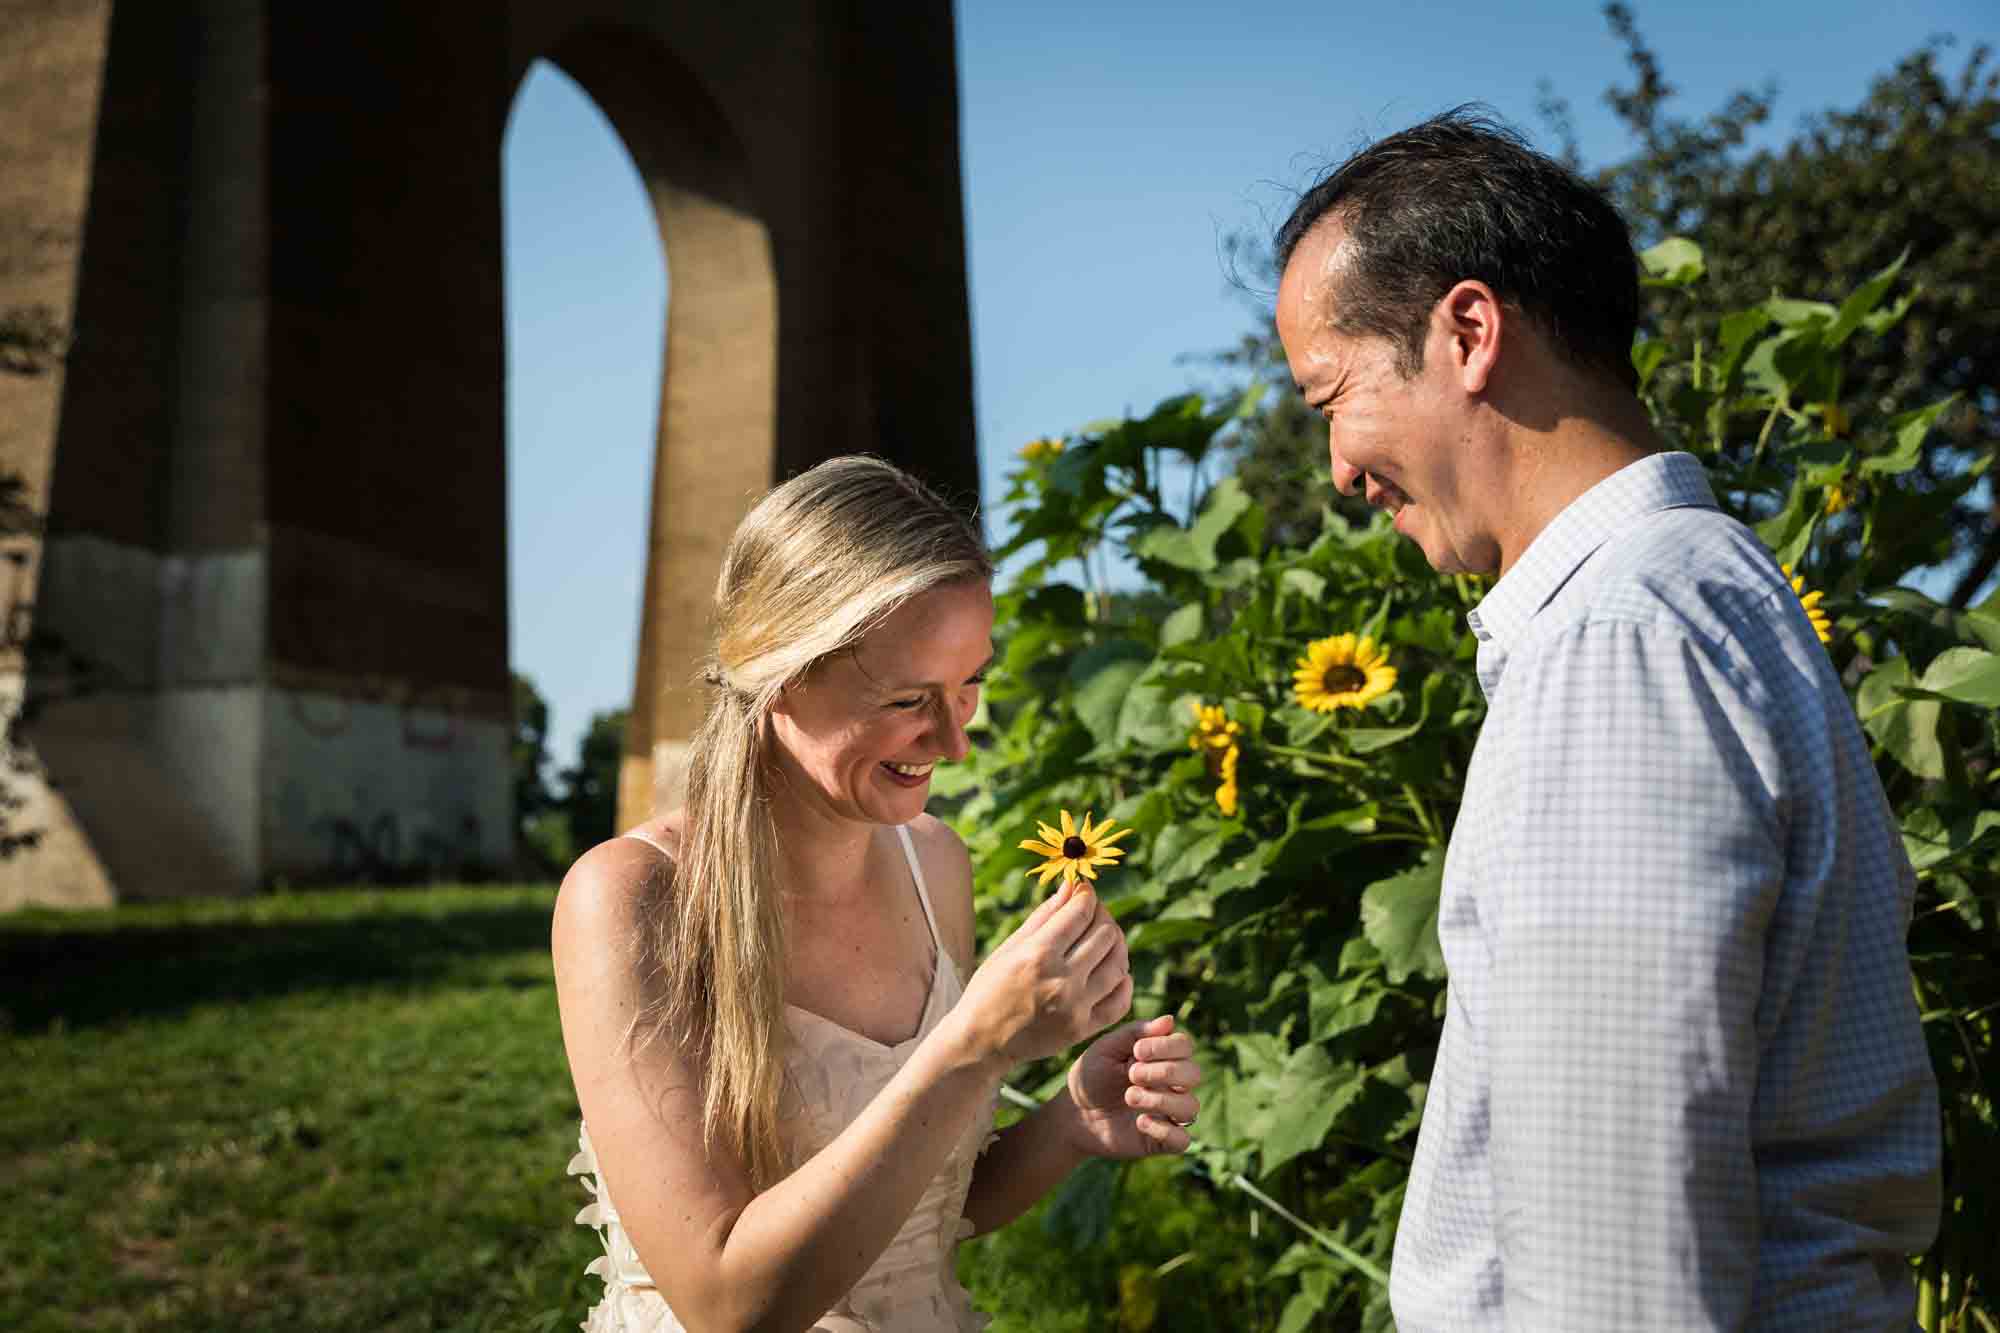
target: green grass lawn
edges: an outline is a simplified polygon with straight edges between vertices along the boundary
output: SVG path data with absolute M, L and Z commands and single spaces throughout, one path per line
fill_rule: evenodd
M 308 1330 L 525 1329 L 575 1326 L 599 1285 L 580 1271 L 598 1250 L 591 1234 L 569 1222 L 586 1197 L 562 1172 L 574 1147 L 576 1109 L 561 1050 L 546 942 L 552 888 L 485 888 L 301 894 L 78 914 L 28 913 L 0 921 L 0 1195 L 0 1329 Z
M 23 1333 L 81 1330 L 510 1330 L 573 1329 L 601 1288 L 581 1270 L 599 1251 L 594 1235 L 571 1221 L 588 1196 L 563 1172 L 575 1146 L 577 1111 L 562 1052 L 546 933 L 554 889 L 544 886 L 301 893 L 78 913 L 31 912 L 0 918 L 0 1210 L 0 1329 Z M 1250 1276 L 1214 1206 L 1164 1159 L 1135 1169 L 1096 1228 L 1106 1238 L 1079 1249 L 1056 1238 L 1036 1215 L 963 1249 L 960 1272 L 1000 1333 L 1151 1327 L 1156 1331 L 1246 1327 L 1239 1294 Z M 1157 1323 L 1119 1319 L 1121 1283 L 1163 1261 L 1171 1271 Z

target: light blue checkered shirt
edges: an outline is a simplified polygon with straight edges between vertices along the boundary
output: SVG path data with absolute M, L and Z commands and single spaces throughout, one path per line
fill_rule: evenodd
M 1927 1247 L 1939 1217 L 1939 1109 L 1911 988 L 1905 939 L 1915 882 L 1850 704 L 1794 593 L 1757 537 L 1717 509 L 1701 465 L 1688 454 L 1656 454 L 1624 468 L 1563 509 L 1471 615 L 1488 706 L 1446 863 L 1439 931 L 1449 970 L 1448 1011 L 1397 1238 L 1390 1294 L 1401 1333 L 1613 1333 L 1618 1330 L 1903 1330 L 1911 1327 L 1913 1291 L 1903 1256 Z

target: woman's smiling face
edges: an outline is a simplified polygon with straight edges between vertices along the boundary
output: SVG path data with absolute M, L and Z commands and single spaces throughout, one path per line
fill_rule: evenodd
M 964 582 L 935 587 L 909 600 L 862 638 L 851 651 L 832 655 L 784 692 L 772 712 L 773 734 L 790 777 L 804 779 L 801 795 L 807 803 L 841 816 L 880 824 L 904 824 L 921 814 L 929 792 L 931 768 L 938 760 L 962 760 L 970 746 L 964 729 L 977 706 L 980 686 L 992 657 L 993 599 L 986 582 Z

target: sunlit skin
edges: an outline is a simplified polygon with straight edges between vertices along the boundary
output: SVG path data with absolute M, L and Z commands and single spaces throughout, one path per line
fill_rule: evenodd
M 1574 498 L 1651 449 L 1652 431 L 1635 396 L 1575 368 L 1555 354 L 1534 324 L 1476 280 L 1457 282 L 1433 307 L 1425 331 L 1423 365 L 1407 378 L 1397 369 L 1397 348 L 1384 338 L 1342 333 L 1335 328 L 1345 236 L 1337 223 L 1324 223 L 1301 240 L 1280 280 L 1276 324 L 1294 381 L 1308 405 L 1327 422 L 1330 464 L 1337 489 L 1393 514 L 1396 530 L 1416 543 L 1439 572 L 1506 573 L 1546 524 Z
M 820 823 L 905 824 L 922 813 L 929 793 L 929 766 L 964 759 L 970 745 L 964 729 L 977 707 L 981 682 L 992 657 L 993 599 L 983 581 L 934 587 L 902 605 L 849 651 L 832 655 L 780 695 L 771 722 L 786 797 L 781 810 L 781 841 L 791 842 L 785 820 L 805 821 L 799 832 L 820 832 Z M 923 770 L 917 774 L 900 773 L 890 765 Z

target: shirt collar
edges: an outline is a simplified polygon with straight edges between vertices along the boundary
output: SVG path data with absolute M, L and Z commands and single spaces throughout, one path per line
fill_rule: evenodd
M 1608 476 L 1568 504 L 1543 528 L 1513 567 L 1490 590 L 1466 618 L 1482 645 L 1493 639 L 1503 651 L 1590 556 L 1608 540 L 1649 514 L 1678 507 L 1717 507 L 1704 467 L 1694 456 L 1683 451 L 1647 455 Z

